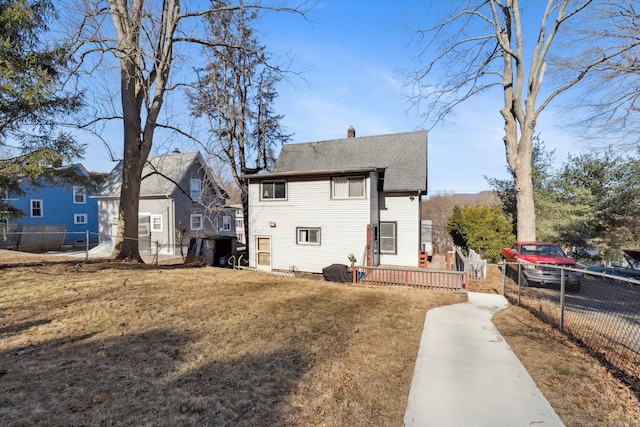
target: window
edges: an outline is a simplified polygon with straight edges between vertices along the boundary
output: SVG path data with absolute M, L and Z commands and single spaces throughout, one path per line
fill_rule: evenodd
M 396 254 L 396 222 L 380 222 L 380 253 Z
M 74 214 L 74 224 L 87 224 L 87 215 L 85 214 Z
M 320 234 L 321 228 L 296 228 L 297 238 L 297 244 L 316 245 L 320 245 Z
M 200 230 L 203 228 L 202 219 L 202 214 L 191 214 L 190 217 L 190 228 L 192 231 L 196 230 Z
M 85 191 L 83 187 L 74 186 L 73 189 L 73 203 L 76 204 L 86 204 L 86 195 Z
M 42 200 L 41 200 L 34 199 L 30 201 L 31 209 L 31 217 L 35 218 L 39 218 L 43 217 L 43 204 Z
M 138 235 L 141 236 L 149 236 L 150 234 L 150 228 L 148 223 L 140 223 L 139 221 L 138 230 Z
M 333 187 L 333 198 L 363 198 L 365 195 L 365 181 L 364 177 L 336 177 L 332 179 Z
M 286 181 L 265 181 L 261 183 L 261 195 L 262 199 L 286 199 Z
M 222 216 L 220 217 L 216 217 L 215 220 L 215 225 L 217 230 L 220 231 L 230 231 L 231 229 L 231 223 L 232 217 L 230 216 Z
M 197 202 L 200 200 L 202 185 L 201 181 L 198 179 L 191 179 L 190 182 L 190 196 L 192 200 L 192 201 Z
M 162 232 L 163 230 L 163 226 L 162 215 L 151 215 L 150 217 L 151 227 L 151 231 L 154 232 Z
M 230 231 L 231 229 L 231 217 L 229 216 L 224 216 L 223 219 L 223 225 L 222 229 L 225 231 Z

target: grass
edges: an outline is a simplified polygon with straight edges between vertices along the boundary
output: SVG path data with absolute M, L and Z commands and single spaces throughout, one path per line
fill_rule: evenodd
M 426 311 L 431 307 L 463 301 L 466 297 L 449 293 L 361 288 L 309 279 L 290 278 L 211 268 L 142 267 L 111 263 L 87 264 L 77 268 L 70 264 L 1 269 L 0 299 L 0 425 L 214 425 L 219 426 L 300 425 L 352 426 L 362 425 L 401 426 Z
M 640 426 L 640 401 L 630 388 L 604 368 L 598 361 L 556 329 L 542 322 L 524 308 L 511 305 L 507 309 L 495 315 L 493 321 L 521 361 L 540 389 L 567 426 Z
M 432 307 L 466 300 L 462 295 L 429 291 L 354 287 L 310 279 L 290 278 L 219 269 L 140 266 L 107 262 L 81 264 L 66 263 L 0 269 L 0 425 L 134 425 L 297 426 L 401 426 L 426 311 Z M 609 425 L 638 426 L 640 404 L 636 395 L 581 348 L 523 308 L 512 306 L 494 316 L 494 322 L 567 426 Z M 494 271 L 487 282 L 472 282 L 474 291 L 495 292 L 501 288 L 501 277 Z
M 617 372 L 610 372 L 595 358 L 585 350 L 555 328 L 542 321 L 526 308 L 511 305 L 506 309 L 496 314 L 492 320 L 534 380 L 547 399 L 567 426 L 640 426 L 640 389 L 637 384 L 632 389 Z M 473 283 L 474 291 L 500 293 L 502 288 L 501 272 L 496 267 L 490 267 L 488 281 Z M 533 309 L 534 312 L 548 315 L 556 310 L 541 306 Z

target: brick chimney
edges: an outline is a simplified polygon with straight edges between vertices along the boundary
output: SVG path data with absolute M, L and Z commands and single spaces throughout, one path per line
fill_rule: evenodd
M 356 137 L 356 133 L 354 127 L 352 126 L 351 125 L 348 129 L 347 134 L 347 138 L 354 138 Z

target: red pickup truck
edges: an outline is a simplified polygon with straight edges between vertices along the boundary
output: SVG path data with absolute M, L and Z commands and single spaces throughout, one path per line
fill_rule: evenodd
M 532 283 L 543 286 L 546 284 L 560 284 L 561 280 L 561 269 L 557 267 L 584 268 L 574 260 L 568 257 L 561 247 L 557 244 L 544 242 L 515 242 L 511 247 L 502 249 L 502 257 L 509 263 L 520 263 L 524 277 L 528 283 Z M 568 290 L 579 291 L 580 287 L 580 280 L 584 274 L 573 271 L 565 271 L 565 283 Z

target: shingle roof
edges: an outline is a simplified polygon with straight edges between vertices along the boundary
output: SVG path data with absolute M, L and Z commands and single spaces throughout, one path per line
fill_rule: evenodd
M 145 177 L 141 182 L 140 197 L 159 196 L 167 196 L 171 194 L 176 187 L 174 183 L 178 183 L 196 159 L 200 157 L 198 152 L 193 152 L 189 153 L 174 153 L 160 156 L 150 157 L 143 169 L 142 176 Z M 97 195 L 99 197 L 118 197 L 120 194 L 122 178 L 122 161 L 120 161 L 112 171 L 101 187 Z M 160 174 L 153 172 L 158 170 Z
M 287 144 L 283 146 L 271 175 L 292 175 L 296 172 L 307 175 L 311 172 L 324 172 L 385 168 L 384 191 L 418 191 L 426 193 L 427 185 L 427 131 L 419 131 L 394 134 L 370 136 L 297 144 Z

